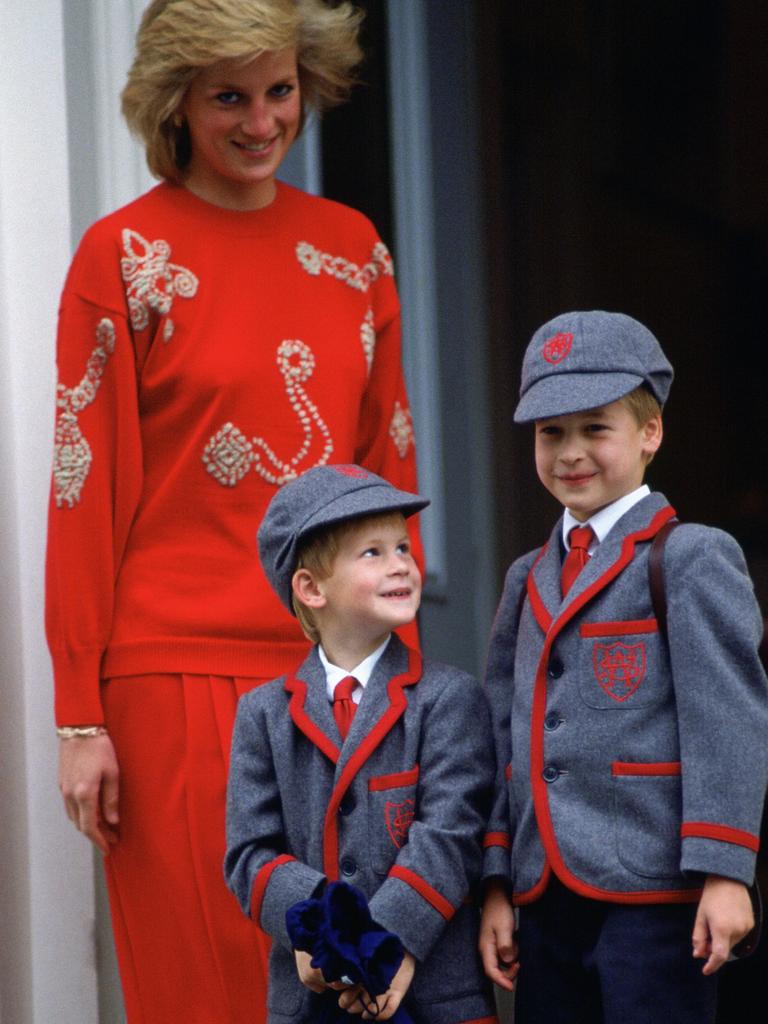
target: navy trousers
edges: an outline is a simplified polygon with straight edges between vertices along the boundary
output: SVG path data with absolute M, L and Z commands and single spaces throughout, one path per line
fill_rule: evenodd
M 515 1002 L 515 1024 L 715 1024 L 717 976 L 702 976 L 703 960 L 694 960 L 691 954 L 695 904 L 626 905 L 595 901 L 576 895 L 553 877 L 542 899 L 520 909 L 519 942 L 520 969 Z

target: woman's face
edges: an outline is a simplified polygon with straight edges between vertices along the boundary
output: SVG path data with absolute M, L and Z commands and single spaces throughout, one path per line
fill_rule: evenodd
M 192 155 L 184 176 L 184 184 L 193 192 L 211 203 L 233 209 L 254 209 L 269 205 L 275 194 L 274 175 L 297 134 L 301 115 L 299 83 L 295 49 L 265 52 L 246 64 L 238 60 L 222 60 L 200 71 L 191 84 L 179 109 L 188 123 Z

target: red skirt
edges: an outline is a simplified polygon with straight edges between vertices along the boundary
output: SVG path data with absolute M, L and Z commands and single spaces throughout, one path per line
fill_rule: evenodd
M 102 693 L 106 723 L 115 747 L 120 769 L 119 840 L 104 861 L 128 1024 L 262 1024 L 266 1019 L 268 937 L 242 911 L 223 881 L 225 796 L 231 736 L 238 696 L 266 680 L 193 675 L 156 674 L 114 678 L 103 682 Z

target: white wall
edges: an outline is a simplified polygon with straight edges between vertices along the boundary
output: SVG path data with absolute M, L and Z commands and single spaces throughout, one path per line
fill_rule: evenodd
M 3 600 L 0 612 L 0 757 L 0 861 L 4 878 L 0 891 L 0 1020 L 5 1024 L 85 1024 L 96 1020 L 96 978 L 92 941 L 94 901 L 90 853 L 63 816 L 57 791 L 49 661 L 43 637 L 42 609 L 45 513 L 50 471 L 54 387 L 53 336 L 58 295 L 70 253 L 67 154 L 61 4 L 52 0 L 26 0 L 21 4 L 0 4 L 0 369 L 3 399 L 0 405 L 0 496 Z

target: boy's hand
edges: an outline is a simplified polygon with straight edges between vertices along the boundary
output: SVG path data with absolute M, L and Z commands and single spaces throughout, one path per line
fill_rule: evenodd
M 310 954 L 304 951 L 294 950 L 295 959 L 297 971 L 300 981 L 313 992 L 322 993 L 329 987 L 324 978 L 320 969 L 312 967 L 311 962 L 312 958 Z
M 386 993 L 377 997 L 375 1003 L 379 1011 L 376 1015 L 368 1011 L 367 1007 L 372 1007 L 374 1001 L 362 987 L 358 985 L 348 989 L 339 997 L 339 1006 L 349 1013 L 362 1015 L 363 1020 L 387 1021 L 396 1013 L 410 986 L 415 970 L 415 959 L 410 953 L 405 952 L 403 960 Z
M 734 880 L 715 875 L 709 875 L 706 880 L 698 908 L 692 936 L 694 958 L 707 958 L 702 972 L 706 975 L 715 973 L 727 959 L 733 946 L 748 934 L 754 925 L 754 917 L 747 886 Z
M 487 888 L 482 914 L 479 936 L 479 949 L 486 974 L 498 986 L 508 991 L 513 991 L 516 977 L 519 970 L 517 944 L 514 936 L 515 926 L 514 912 L 503 885 L 490 882 Z

